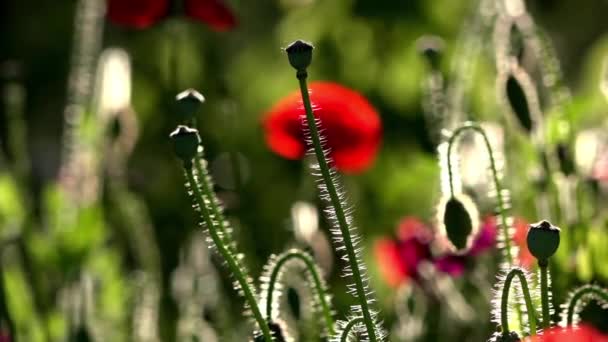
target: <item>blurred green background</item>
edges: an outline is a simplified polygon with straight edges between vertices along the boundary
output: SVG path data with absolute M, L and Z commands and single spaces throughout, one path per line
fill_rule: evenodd
M 198 232 L 183 185 L 183 176 L 167 137 L 178 123 L 173 102 L 176 93 L 192 86 L 207 98 L 197 122 L 219 195 L 227 204 L 226 213 L 235 226 L 235 235 L 253 275 L 258 276 L 267 257 L 296 244 L 289 211 L 296 200 L 320 203 L 304 162 L 283 160 L 265 146 L 261 122 L 263 114 L 279 99 L 297 88 L 296 78 L 280 48 L 299 38 L 314 42 L 316 49 L 310 79 L 335 81 L 363 93 L 380 112 L 383 125 L 382 145 L 373 167 L 361 174 L 344 177 L 344 182 L 355 211 L 356 224 L 364 237 L 365 257 L 389 327 L 397 320 L 391 305 L 396 290 L 388 288 L 379 277 L 371 251 L 376 238 L 392 234 L 401 218 L 410 214 L 432 223 L 439 195 L 439 173 L 435 145 L 423 114 L 423 86 L 431 71 L 417 49 L 416 39 L 428 33 L 443 37 L 447 48 L 441 67 L 450 85 L 452 66 L 458 60 L 478 6 L 477 1 L 303 0 L 227 1 L 240 22 L 236 29 L 218 34 L 199 22 L 172 18 L 145 30 L 132 30 L 105 23 L 102 47 L 123 47 L 130 55 L 132 66 L 132 104 L 140 134 L 124 170 L 124 180 L 104 168 L 106 150 L 95 143 L 113 136 L 87 118 L 77 134 L 92 139 L 76 149 L 89 149 L 97 163 L 91 177 L 102 180 L 90 203 L 74 203 L 74 198 L 58 190 L 68 78 L 72 56 L 76 1 L 18 0 L 0 2 L 0 57 L 4 85 L 22 84 L 26 150 L 31 162 L 30 172 L 20 179 L 12 166 L 19 158 L 7 138 L 11 135 L 10 106 L 2 106 L 2 178 L 0 182 L 0 206 L 2 210 L 3 264 L 7 292 L 15 299 L 7 305 L 23 309 L 12 318 L 18 324 L 36 319 L 40 327 L 31 326 L 24 340 L 64 340 L 83 317 L 92 317 L 96 340 L 135 340 L 130 321 L 146 283 L 157 287 L 160 341 L 174 341 L 183 309 L 171 286 L 184 249 Z M 554 42 L 566 83 L 572 91 L 573 132 L 602 125 L 608 106 L 599 89 L 603 58 L 608 55 L 608 2 L 604 0 L 525 1 L 529 11 Z M 467 92 L 469 118 L 503 123 L 505 114 L 496 99 L 495 72 L 489 31 L 482 30 L 477 42 L 481 44 Z M 554 278 L 559 303 L 565 296 L 565 289 L 581 282 L 594 281 L 605 285 L 608 281 L 605 253 L 588 252 L 567 269 L 568 261 L 560 262 Z M 206 294 L 228 304 L 231 309 L 197 312 L 219 332 L 222 341 L 240 340 L 225 327 L 241 325 L 240 306 L 219 261 L 213 259 L 220 286 Z M 469 303 L 478 310 L 484 330 L 469 321 L 456 326 L 458 336 L 479 340 L 490 335 L 488 294 L 496 269 L 492 258 L 479 276 L 488 282 L 483 295 L 470 293 Z M 534 221 L 540 219 L 530 204 L 535 195 L 520 168 L 509 169 L 510 157 L 519 153 L 507 146 L 506 183 L 512 187 L 513 214 Z M 61 297 L 77 297 L 84 285 L 82 273 L 101 279 L 91 292 L 100 304 L 93 314 L 74 314 L 74 306 L 86 311 L 87 305 L 63 303 Z M 344 292 L 346 281 L 339 276 L 339 260 L 328 277 L 339 316 L 345 315 L 351 300 Z M 576 224 L 599 227 L 594 230 L 587 227 L 582 238 L 600 244 L 607 241 L 605 214 L 600 213 Z M 226 155 L 239 152 L 244 176 L 236 190 Z M 470 275 L 455 284 L 467 298 L 475 278 Z M 172 75 L 169 62 L 174 52 L 179 64 L 176 75 Z M 418 338 L 431 341 L 440 338 L 427 332 Z M 490 201 L 483 206 L 485 215 L 492 212 Z M 321 229 L 327 232 L 327 222 L 321 219 Z M 9 240 L 16 231 L 18 242 Z M 148 278 L 137 277 L 142 269 Z M 84 117 L 96 116 L 88 110 Z

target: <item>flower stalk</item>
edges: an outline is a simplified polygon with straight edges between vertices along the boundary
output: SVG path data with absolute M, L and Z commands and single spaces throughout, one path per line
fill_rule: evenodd
M 266 342 L 272 342 L 272 335 L 268 325 L 262 315 L 257 303 L 254 290 L 251 285 L 245 272 L 239 262 L 234 250 L 226 240 L 224 233 L 219 227 L 223 227 L 224 218 L 219 215 L 219 211 L 204 164 L 197 161 L 193 164 L 192 160 L 197 156 L 202 159 L 199 152 L 200 139 L 196 130 L 181 126 L 170 135 L 174 141 L 176 153 L 182 160 L 185 175 L 187 180 L 186 187 L 194 203 L 195 212 L 199 215 L 202 224 L 207 227 L 208 232 L 218 252 L 222 257 L 235 278 L 239 289 L 244 297 Z
M 368 294 L 364 282 L 362 275 L 362 270 L 358 256 L 353 241 L 351 234 L 351 228 L 336 186 L 332 177 L 332 173 L 325 153 L 323 149 L 323 145 L 315 117 L 312 108 L 307 85 L 307 69 L 312 59 L 312 45 L 298 40 L 290 45 L 286 50 L 289 58 L 290 63 L 297 71 L 296 75 L 298 79 L 301 93 L 306 115 L 306 120 L 313 149 L 317 159 L 320 173 L 335 215 L 335 219 L 343 240 L 348 262 L 354 283 L 354 291 L 360 305 L 362 316 L 370 342 L 377 342 L 375 323 L 367 298 Z
M 449 187 L 451 198 L 454 198 L 454 179 L 452 165 L 452 149 L 458 137 L 463 133 L 467 131 L 472 131 L 481 135 L 489 157 L 492 179 L 497 195 L 497 207 L 498 207 L 502 236 L 505 246 L 505 256 L 508 267 L 514 267 L 514 258 L 512 248 L 511 236 L 509 232 L 509 225 L 507 216 L 505 199 L 503 197 L 504 190 L 500 181 L 498 170 L 496 164 L 494 153 L 486 133 L 480 125 L 472 122 L 467 122 L 455 130 L 449 138 L 448 143 L 447 161 L 449 182 Z
M 311 256 L 304 252 L 296 249 L 292 249 L 278 256 L 273 260 L 271 260 L 270 276 L 262 282 L 267 282 L 266 317 L 269 322 L 273 321 L 273 307 L 275 304 L 275 293 L 279 292 L 278 287 L 280 280 L 285 268 L 289 266 L 293 262 L 300 262 L 304 267 L 310 281 L 310 286 L 314 289 L 317 300 L 315 303 L 322 315 L 325 322 L 326 330 L 329 335 L 335 334 L 334 321 L 328 295 L 326 293 L 326 287 L 321 276 L 320 271 Z
M 572 292 L 568 300 L 563 307 L 564 311 L 562 313 L 566 326 L 572 326 L 575 322 L 575 318 L 583 305 L 585 305 L 589 299 L 594 299 L 604 306 L 608 306 L 608 290 L 595 285 L 583 285 Z
M 519 268 L 512 268 L 506 276 L 502 290 L 501 301 L 501 316 L 500 321 L 503 334 L 509 334 L 508 307 L 510 290 L 513 278 L 517 277 L 521 285 L 524 299 L 528 314 L 528 322 L 531 336 L 536 334 L 536 311 L 533 305 L 527 280 L 523 270 Z

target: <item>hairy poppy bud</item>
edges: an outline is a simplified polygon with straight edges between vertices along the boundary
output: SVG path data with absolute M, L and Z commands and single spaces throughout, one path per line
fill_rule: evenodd
M 180 125 L 177 129 L 170 134 L 170 137 L 173 142 L 174 146 L 174 151 L 177 156 L 183 161 L 186 166 L 191 166 L 191 161 L 195 156 L 198 150 L 200 139 L 199 135 L 197 130 L 186 126 Z
M 542 260 L 546 260 L 556 252 L 559 246 L 560 240 L 560 229 L 552 225 L 549 221 L 544 220 L 538 223 L 530 225 L 527 236 L 527 242 L 529 251 L 540 261 Z
M 312 58 L 312 52 L 314 48 L 312 44 L 301 40 L 297 40 L 284 49 L 287 53 L 289 61 L 292 67 L 299 71 L 304 70 L 311 64 Z
M 451 197 L 445 204 L 443 214 L 443 226 L 448 239 L 453 246 L 456 252 L 464 252 L 470 247 L 478 229 L 478 216 L 476 208 L 472 201 L 469 197 L 462 195 Z
M 178 113 L 180 117 L 180 122 L 188 122 L 195 118 L 196 114 L 199 109 L 201 104 L 205 101 L 204 96 L 194 89 L 188 89 L 176 95 L 177 107 Z

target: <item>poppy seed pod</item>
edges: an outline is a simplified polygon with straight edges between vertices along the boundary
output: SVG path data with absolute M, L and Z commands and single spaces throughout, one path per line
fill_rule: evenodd
M 545 260 L 554 255 L 559 246 L 560 240 L 560 229 L 552 225 L 549 221 L 544 220 L 538 223 L 530 225 L 527 236 L 528 249 L 534 257 L 540 261 Z
M 205 99 L 203 95 L 194 89 L 187 89 L 176 96 L 177 107 L 178 113 L 180 117 L 180 122 L 188 122 L 195 118 L 196 114 L 199 109 L 201 104 L 204 103 Z
M 470 247 L 478 230 L 478 214 L 475 205 L 469 197 L 462 195 L 451 197 L 445 204 L 442 218 L 446 236 L 452 245 L 455 251 L 459 253 L 466 252 Z
M 170 137 L 173 142 L 174 146 L 174 151 L 177 156 L 183 161 L 185 165 L 190 165 L 192 160 L 195 156 L 198 150 L 200 142 L 200 138 L 197 130 L 186 126 L 180 125 L 177 129 L 170 134 Z
M 312 52 L 314 48 L 312 44 L 301 40 L 297 40 L 285 48 L 291 66 L 297 70 L 304 70 L 311 64 L 312 58 Z

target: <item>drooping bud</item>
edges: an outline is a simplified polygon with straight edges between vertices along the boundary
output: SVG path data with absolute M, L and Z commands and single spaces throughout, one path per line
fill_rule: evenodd
M 455 252 L 460 253 L 466 252 L 470 247 L 478 231 L 479 226 L 477 209 L 472 200 L 467 196 L 460 194 L 460 195 L 449 198 L 445 203 L 442 209 L 442 225 L 446 235 Z
M 531 225 L 530 225 L 527 236 L 527 242 L 529 251 L 540 261 L 545 261 L 550 257 L 554 255 L 558 248 L 560 243 L 560 229 L 549 222 L 545 220 Z
M 445 44 L 442 38 L 436 36 L 423 36 L 418 39 L 416 44 L 419 52 L 424 56 L 433 70 L 439 70 Z
M 304 70 L 308 68 L 312 61 L 312 52 L 315 46 L 305 41 L 301 40 L 297 40 L 285 48 L 285 50 L 287 53 L 289 61 L 292 67 L 299 71 Z
M 532 131 L 533 124 L 526 94 L 518 79 L 512 74 L 510 74 L 507 79 L 505 88 L 507 99 L 513 111 L 522 127 L 528 132 Z
M 176 95 L 177 108 L 178 114 L 180 118 L 180 122 L 184 123 L 189 122 L 196 117 L 197 111 L 199 110 L 200 106 L 205 100 L 204 96 L 200 93 L 194 89 L 188 89 Z
M 177 129 L 170 134 L 170 137 L 173 142 L 175 154 L 182 160 L 187 167 L 191 166 L 191 161 L 196 155 L 200 142 L 200 138 L 197 130 L 186 126 L 180 125 Z

